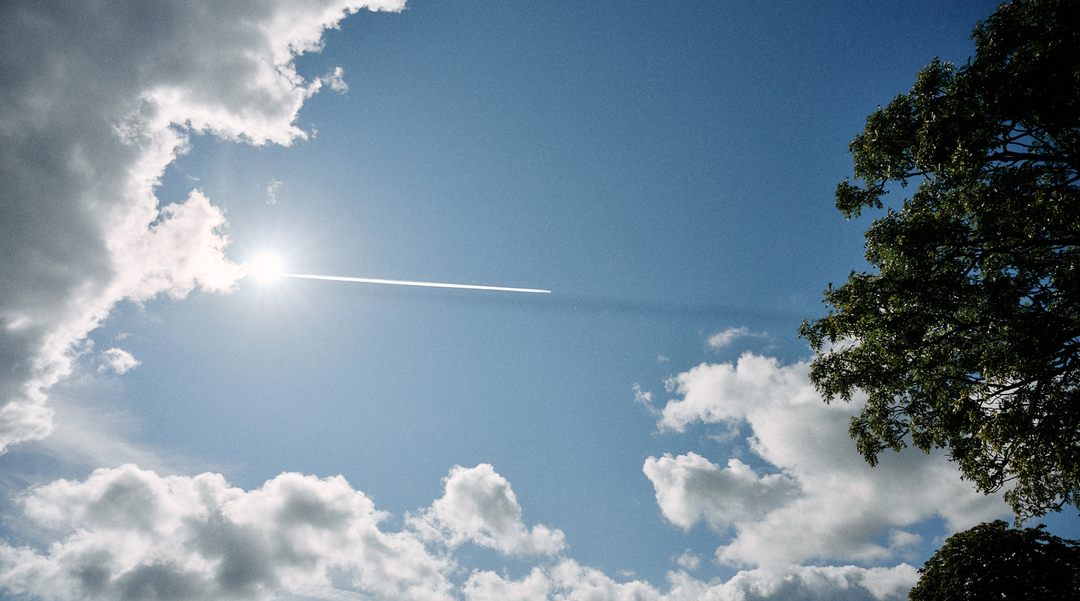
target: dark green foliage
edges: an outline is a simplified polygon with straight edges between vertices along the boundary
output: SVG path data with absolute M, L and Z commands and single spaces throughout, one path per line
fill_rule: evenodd
M 887 186 L 910 193 L 900 210 L 890 209 L 866 232 L 867 258 L 877 272 L 852 273 L 847 284 L 825 291 L 828 316 L 803 323 L 800 332 L 818 352 L 810 377 L 828 401 L 865 392 L 870 400 L 850 428 L 859 450 L 872 465 L 881 451 L 913 444 L 920 449 L 945 448 L 981 491 L 994 491 L 1012 482 L 1006 497 L 1021 519 L 1080 502 L 1080 186 L 1080 1 L 1017 1 L 1002 5 L 973 31 L 977 55 L 960 68 L 935 60 L 921 71 L 912 90 L 869 116 L 865 130 L 851 144 L 859 186 L 845 181 L 837 189 L 837 207 L 851 219 L 867 208 L 882 209 Z
M 1080 598 L 1080 549 L 1075 541 L 1064 540 L 1044 532 L 1041 525 L 1037 528 L 1011 529 L 1001 520 L 990 523 L 985 523 L 949 538 L 944 545 L 919 571 L 921 575 L 919 582 L 908 594 L 911 601 L 1013 600 L 1050 601 L 1073 601 Z

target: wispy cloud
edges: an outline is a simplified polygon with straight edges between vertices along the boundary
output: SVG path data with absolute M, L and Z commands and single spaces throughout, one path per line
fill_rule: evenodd
M 673 558 L 673 561 L 686 570 L 693 571 L 698 569 L 701 561 L 701 557 L 693 552 L 689 549 L 686 549 L 681 555 Z
M 707 341 L 709 346 L 715 350 L 723 348 L 729 345 L 739 338 L 746 337 L 765 337 L 769 335 L 764 332 L 753 332 L 746 327 L 728 328 L 727 329 L 712 336 Z
M 343 69 L 340 67 L 336 67 L 333 69 L 320 79 L 322 83 L 329 86 L 333 91 L 344 94 L 349 90 L 347 83 L 343 80 Z
M 111 348 L 102 352 L 102 363 L 98 370 L 112 369 L 116 374 L 122 375 L 142 363 L 133 357 L 130 353 L 119 348 Z
M 271 179 L 267 184 L 265 189 L 266 197 L 266 203 L 272 205 L 277 203 L 277 191 L 282 187 L 282 182 L 276 179 Z

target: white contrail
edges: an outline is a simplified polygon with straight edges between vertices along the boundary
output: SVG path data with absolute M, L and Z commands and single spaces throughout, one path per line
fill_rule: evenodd
M 301 274 L 289 274 L 281 273 L 279 277 L 351 282 L 426 287 L 449 288 L 532 293 L 551 293 L 550 290 L 522 288 L 459 284 L 378 279 L 336 276 Z

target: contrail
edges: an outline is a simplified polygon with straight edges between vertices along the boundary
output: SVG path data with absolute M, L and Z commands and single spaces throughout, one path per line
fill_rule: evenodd
M 394 280 L 335 276 L 300 274 L 292 274 L 282 273 L 277 277 L 288 277 L 292 278 L 337 281 L 379 284 L 425 287 L 448 288 L 498 291 L 551 294 L 551 290 L 475 285 Z

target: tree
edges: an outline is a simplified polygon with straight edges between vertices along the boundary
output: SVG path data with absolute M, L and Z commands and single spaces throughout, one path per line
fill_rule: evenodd
M 919 582 L 909 593 L 910 601 L 980 601 L 996 599 L 1043 601 L 1070 601 L 1080 598 L 1080 549 L 1077 541 L 1065 540 L 1044 532 L 1041 528 L 1009 529 L 1005 522 L 998 520 L 953 535 L 919 571 L 921 575 Z
M 883 209 L 887 192 L 911 192 L 899 209 L 891 207 L 866 231 L 866 257 L 877 272 L 852 272 L 846 284 L 826 290 L 827 317 L 804 322 L 799 332 L 818 353 L 810 377 L 827 401 L 852 399 L 861 389 L 869 400 L 849 428 L 859 451 L 873 465 L 881 451 L 913 445 L 921 449 L 944 448 L 981 491 L 990 492 L 1012 485 L 1005 495 L 1020 520 L 1080 502 L 1080 268 L 1080 161 L 1080 2 L 1047 0 L 1017 1 L 1004 5 L 974 29 L 976 56 L 959 69 L 935 59 L 919 73 L 913 89 L 867 117 L 866 129 L 850 144 L 858 186 L 845 180 L 836 191 L 837 208 L 849 219 L 869 208 Z

